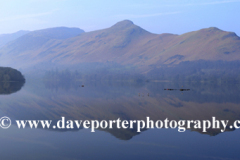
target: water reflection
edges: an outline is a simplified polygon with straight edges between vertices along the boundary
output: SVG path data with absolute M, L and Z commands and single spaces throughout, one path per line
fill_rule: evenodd
M 83 87 L 81 87 L 82 83 L 77 82 L 73 83 L 65 83 L 59 84 L 48 82 L 33 82 L 26 85 L 21 93 L 7 98 L 0 97 L 1 103 L 1 110 L 7 115 L 14 119 L 33 120 L 53 120 L 53 124 L 63 116 L 67 119 L 76 120 L 112 120 L 120 118 L 123 120 L 145 120 L 148 115 L 153 121 L 167 119 L 172 120 L 211 120 L 213 116 L 220 120 L 229 120 L 229 124 L 233 123 L 236 119 L 240 119 L 240 96 L 239 94 L 240 88 L 239 84 L 229 84 L 191 83 L 185 84 L 179 83 L 150 83 L 110 82 L 103 83 L 97 82 L 85 82 Z M 139 133 L 136 132 L 136 127 L 133 129 L 105 129 L 103 130 L 122 140 L 128 140 Z M 182 85 L 190 89 L 186 92 L 166 92 L 163 88 L 181 88 Z M 217 135 L 222 132 L 219 130 L 209 130 L 205 133 L 212 136 Z M 72 130 L 50 129 L 52 131 L 74 131 Z M 234 131 L 227 126 L 227 131 Z M 193 130 L 194 131 L 201 133 L 201 130 Z
M 6 94 L 4 95 L 9 94 L 11 94 L 16 92 L 20 90 L 23 86 L 25 82 L 0 82 L 0 94 Z

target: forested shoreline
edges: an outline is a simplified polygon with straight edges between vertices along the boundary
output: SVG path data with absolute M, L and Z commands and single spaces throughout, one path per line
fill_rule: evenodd
M 0 82 L 25 82 L 25 79 L 21 72 L 15 69 L 8 67 L 0 67 Z

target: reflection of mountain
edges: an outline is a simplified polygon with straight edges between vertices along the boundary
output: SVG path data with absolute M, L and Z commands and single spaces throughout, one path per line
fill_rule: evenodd
M 187 82 L 177 83 L 170 82 L 168 83 L 158 83 L 158 85 L 149 85 L 147 86 L 150 91 L 154 94 L 161 94 L 162 97 L 166 97 L 170 95 L 176 97 L 182 101 L 201 103 L 207 103 L 205 102 L 212 103 L 210 102 L 219 103 L 240 103 L 240 97 L 238 93 L 239 93 L 240 87 L 239 83 L 209 83 L 193 82 L 185 83 Z M 192 89 L 188 92 L 184 92 L 183 94 L 187 96 L 181 96 L 183 95 L 178 92 L 174 91 L 166 93 L 168 91 L 164 91 L 163 88 L 182 88 L 182 87 Z
M 95 92 L 86 92 L 82 97 L 90 97 L 94 95 L 94 97 L 103 97 L 108 96 L 119 97 L 129 93 L 128 88 L 132 88 L 135 90 L 145 87 L 149 91 L 146 91 L 145 96 L 147 96 L 147 93 L 151 93 L 151 97 L 154 97 L 158 95 L 162 97 L 166 98 L 170 96 L 174 96 L 182 101 L 189 101 L 197 103 L 213 102 L 216 103 L 227 103 L 225 102 L 234 103 L 240 103 L 240 95 L 238 94 L 240 89 L 240 85 L 237 83 L 218 83 L 220 84 L 215 83 L 187 82 L 172 82 L 158 83 L 134 82 L 136 83 L 125 81 L 80 81 L 44 81 L 44 87 L 52 91 L 59 92 L 66 92 L 70 90 L 77 90 L 81 89 L 81 84 L 85 84 L 88 89 L 93 90 L 97 87 L 99 89 Z M 166 88 L 173 88 L 177 89 L 186 88 L 190 88 L 190 91 L 181 93 L 177 90 L 170 91 L 164 90 Z M 182 107 L 181 103 L 180 105 L 174 104 L 174 106 Z M 141 90 L 139 91 L 141 96 L 142 96 Z M 124 94 L 124 90 L 127 90 Z M 130 94 L 136 94 L 135 92 Z
M 199 97 L 200 93 L 191 91 L 182 93 L 183 92 L 164 92 L 163 88 L 161 89 L 161 85 L 166 86 L 173 86 L 173 84 L 167 83 L 147 83 L 147 85 L 125 84 L 115 84 L 111 86 L 104 84 L 85 84 L 85 87 L 79 87 L 79 85 L 72 89 L 65 90 L 60 87 L 56 90 L 45 90 L 43 84 L 39 83 L 33 84 L 30 81 L 21 92 L 21 94 L 15 94 L 11 99 L 7 97 L 0 97 L 1 103 L 1 109 L 4 113 L 12 118 L 25 120 L 29 119 L 36 120 L 46 119 L 51 120 L 60 120 L 62 115 L 68 119 L 75 120 L 79 119 L 84 120 L 107 120 L 120 118 L 128 120 L 133 119 L 141 119 L 145 120 L 147 115 L 153 120 L 163 120 L 166 118 L 174 120 L 186 119 L 195 120 L 211 119 L 213 115 L 219 119 L 224 120 L 228 119 L 231 122 L 239 118 L 240 113 L 239 102 L 237 101 L 215 101 L 204 100 L 204 95 L 200 103 L 195 97 Z M 111 130 L 104 130 L 121 139 L 129 139 L 138 133 L 133 130 L 123 130 L 113 129 Z M 220 93 L 216 92 L 207 92 L 207 94 L 218 99 L 218 94 L 224 94 L 224 92 Z M 206 134 L 215 135 L 221 132 L 218 130 L 216 131 L 210 131 Z M 201 91 L 209 91 L 208 86 L 201 85 Z M 138 93 L 145 94 L 149 93 L 150 96 L 139 97 Z M 192 88 L 190 83 L 188 88 Z M 155 90 L 150 89 L 155 87 Z
M 14 93 L 18 91 L 23 87 L 24 83 L 25 82 L 0 82 L 0 94 L 9 94 Z

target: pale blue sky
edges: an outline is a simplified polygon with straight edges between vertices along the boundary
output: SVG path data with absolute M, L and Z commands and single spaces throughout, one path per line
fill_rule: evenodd
M 217 27 L 223 30 L 236 32 L 240 36 L 240 0 L 183 0 L 179 1 L 175 0 L 123 0 L 119 1 L 109 0 L 33 0 L 0 0 L 0 34 L 5 33 L 11 33 L 20 30 L 34 30 L 59 26 L 74 27 L 78 27 L 86 31 L 90 31 L 109 27 L 121 20 L 128 19 L 132 21 L 136 24 L 149 31 L 155 33 L 169 33 L 180 34 L 203 28 L 212 27 Z

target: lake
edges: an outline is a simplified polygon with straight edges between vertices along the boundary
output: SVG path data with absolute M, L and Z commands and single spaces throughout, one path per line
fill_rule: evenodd
M 58 83 L 47 81 L 27 81 L 24 86 L 18 87 L 11 87 L 11 91 L 4 90 L 0 96 L 0 117 L 7 116 L 12 120 L 11 128 L 5 129 L 0 128 L 0 154 L 1 159 L 17 159 L 21 160 L 36 159 L 56 159 L 60 160 L 64 159 L 73 160 L 84 159 L 82 160 L 101 159 L 143 159 L 169 159 L 198 160 L 207 159 L 212 160 L 235 159 L 239 159 L 239 155 L 238 150 L 240 146 L 240 130 L 227 126 L 225 132 L 221 132 L 220 129 L 209 129 L 205 133 L 198 129 L 188 129 L 184 132 L 178 132 L 178 129 L 148 129 L 144 128 L 141 132 L 137 132 L 137 128 L 129 129 L 97 129 L 96 132 L 91 132 L 91 129 L 44 129 L 42 128 L 32 129 L 28 127 L 24 129 L 18 129 L 15 120 L 52 120 L 55 122 L 63 117 L 73 120 L 112 120 L 120 118 L 123 120 L 145 120 L 147 116 L 154 120 L 163 120 L 167 118 L 170 120 L 211 120 L 213 116 L 220 120 L 229 120 L 229 125 L 236 120 L 240 120 L 240 84 L 236 83 L 219 83 L 208 82 L 204 83 L 196 82 L 141 82 L 137 83 L 129 82 L 100 82 L 94 81 L 90 82 Z M 176 89 L 178 90 L 163 90 L 165 89 Z M 190 89 L 182 91 L 178 89 Z

